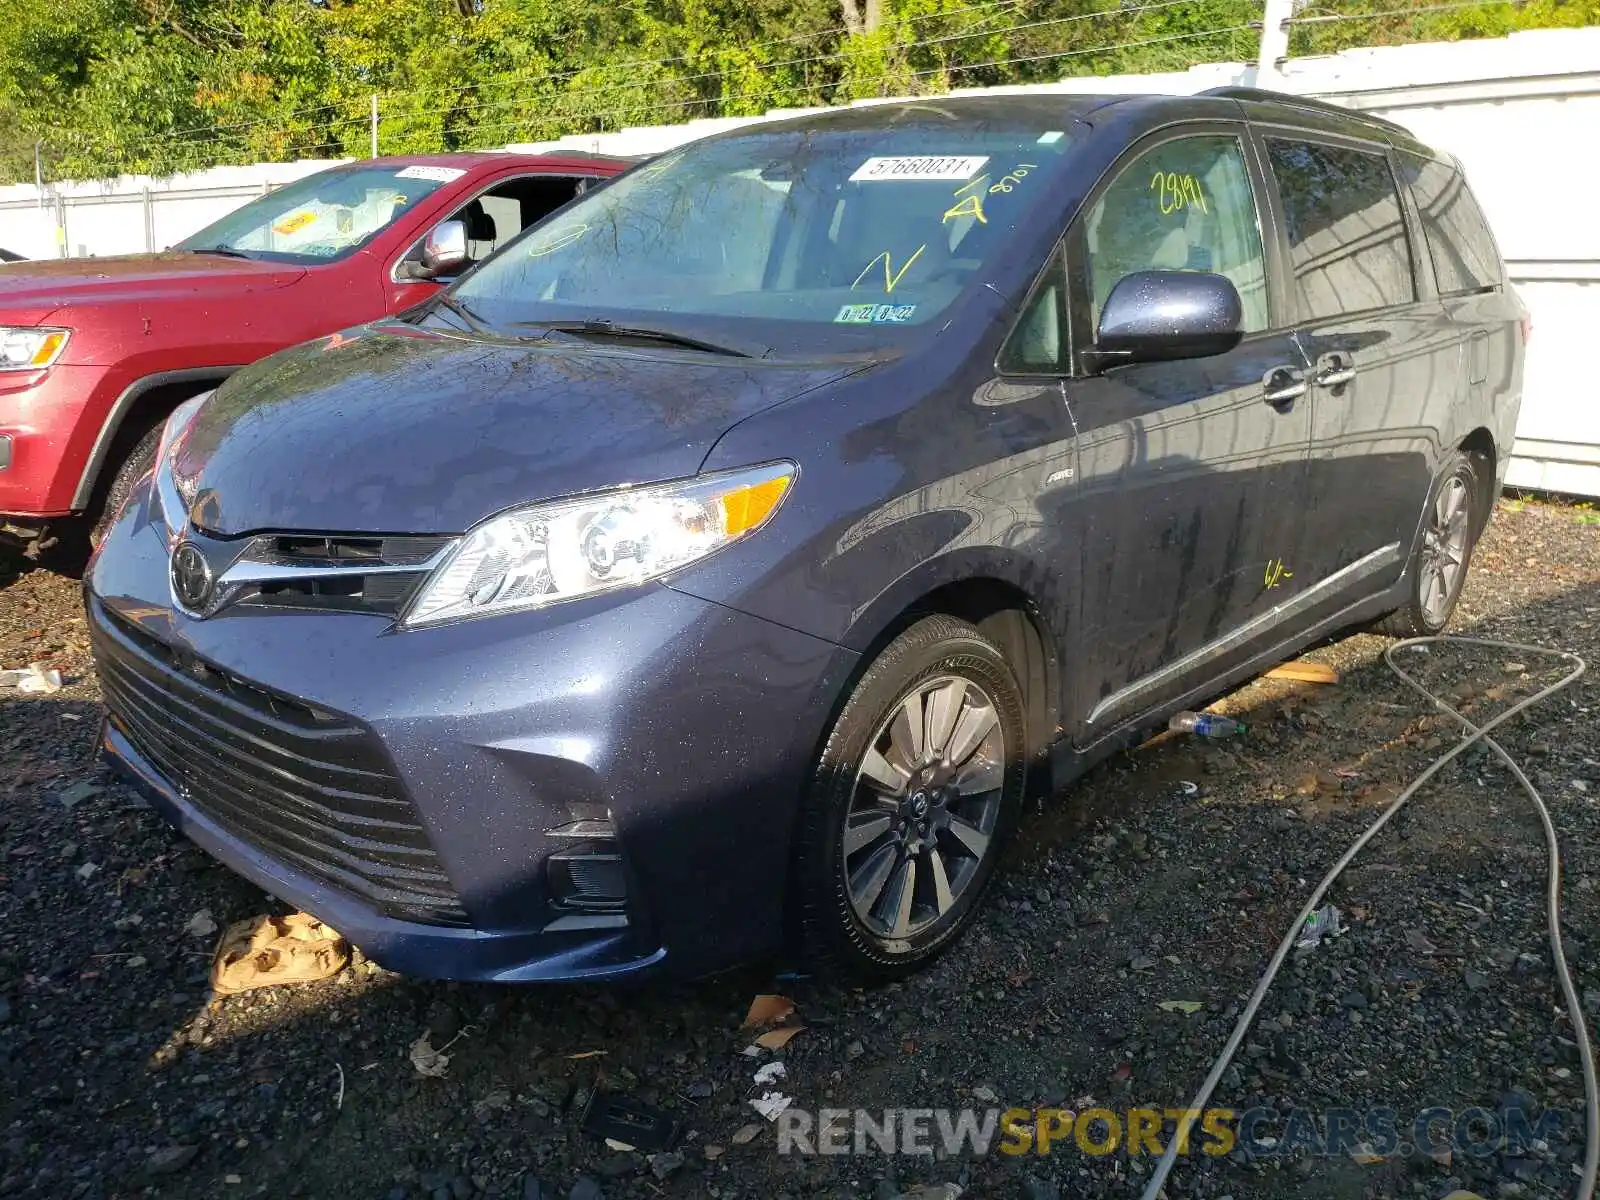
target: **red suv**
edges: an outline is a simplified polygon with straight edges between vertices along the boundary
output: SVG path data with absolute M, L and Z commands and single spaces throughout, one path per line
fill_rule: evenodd
M 0 271 L 0 534 L 37 552 L 52 546 L 67 528 L 92 528 L 148 467 L 163 420 L 185 398 L 206 391 L 239 367 L 287 346 L 411 307 L 524 228 L 633 161 L 578 154 L 531 156 L 487 153 L 384 158 L 339 165 L 264 195 L 160 254 L 14 263 Z

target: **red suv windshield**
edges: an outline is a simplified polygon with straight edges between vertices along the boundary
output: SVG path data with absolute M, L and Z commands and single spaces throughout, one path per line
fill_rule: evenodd
M 466 173 L 458 168 L 425 165 L 389 166 L 343 167 L 317 173 L 256 199 L 179 243 L 177 248 L 198 251 L 227 251 L 288 261 L 333 261 L 354 252 L 399 217 L 415 202 Z

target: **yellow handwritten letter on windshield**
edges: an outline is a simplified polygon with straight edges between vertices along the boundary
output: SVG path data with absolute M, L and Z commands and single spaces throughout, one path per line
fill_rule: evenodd
M 851 285 L 852 290 L 882 261 L 884 270 L 884 290 L 886 294 L 891 294 L 905 274 L 926 249 L 925 242 L 904 263 L 897 272 L 893 271 L 893 262 L 890 252 L 886 250 L 869 262 Z

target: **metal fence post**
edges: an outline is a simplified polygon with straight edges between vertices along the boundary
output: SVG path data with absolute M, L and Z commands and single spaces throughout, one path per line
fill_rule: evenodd
M 1288 58 L 1289 21 L 1293 14 L 1294 0 L 1265 0 L 1257 65 L 1257 85 L 1265 87 L 1281 87 L 1283 82 L 1282 68 Z

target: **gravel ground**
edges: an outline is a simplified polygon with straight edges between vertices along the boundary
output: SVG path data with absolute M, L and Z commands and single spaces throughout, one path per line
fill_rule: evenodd
M 0 1195 L 50 1196 L 573 1197 L 893 1197 L 905 1193 L 1031 1198 L 1137 1195 L 1152 1159 L 1058 1147 L 1050 1155 L 806 1157 L 776 1154 L 774 1132 L 747 1107 L 756 1066 L 739 1025 L 753 993 L 784 990 L 807 1028 L 783 1049 L 787 1090 L 801 1107 L 1182 1106 L 1204 1075 L 1283 930 L 1319 876 L 1363 827 L 1452 737 L 1380 663 L 1384 639 L 1356 634 L 1310 654 L 1345 673 L 1337 687 L 1259 680 L 1224 701 L 1253 724 L 1249 738 L 1220 744 L 1168 737 L 1101 766 L 1028 822 L 977 929 L 935 968 L 901 987 L 838 991 L 757 966 L 690 986 L 520 990 L 410 983 L 359 959 L 330 981 L 211 1000 L 206 977 L 215 936 L 186 932 L 200 911 L 223 923 L 281 907 L 179 838 L 96 764 L 97 696 L 75 582 L 0 558 L 0 667 L 46 659 L 69 678 L 58 695 L 0 701 Z M 1490 755 L 1452 765 L 1361 856 L 1333 891 L 1349 932 L 1290 961 L 1215 1101 L 1234 1110 L 1388 1106 L 1405 1129 L 1426 1106 L 1566 1110 L 1567 1129 L 1524 1157 L 1414 1154 L 1363 1165 L 1347 1153 L 1189 1156 L 1167 1186 L 1170 1197 L 1439 1197 L 1460 1186 L 1487 1196 L 1570 1196 L 1581 1156 L 1582 1084 L 1544 940 L 1545 859 L 1539 827 L 1521 791 Z M 1600 667 L 1600 525 L 1587 510 L 1505 501 L 1478 554 L 1455 629 L 1573 649 Z M 1595 880 L 1600 878 L 1600 681 L 1593 678 L 1511 726 L 1503 739 L 1546 794 L 1564 841 L 1568 951 L 1591 1014 L 1600 1009 Z M 1422 660 L 1431 679 L 1482 715 L 1554 677 L 1549 663 L 1444 647 Z M 609 1148 L 578 1131 L 584 1100 L 601 1087 L 670 1109 L 687 1130 L 677 1153 L 653 1158 Z M 407 1051 L 424 1031 L 451 1056 L 444 1078 L 421 1077 Z M 1167 999 L 1200 1002 L 1193 1014 L 1158 1008 Z

